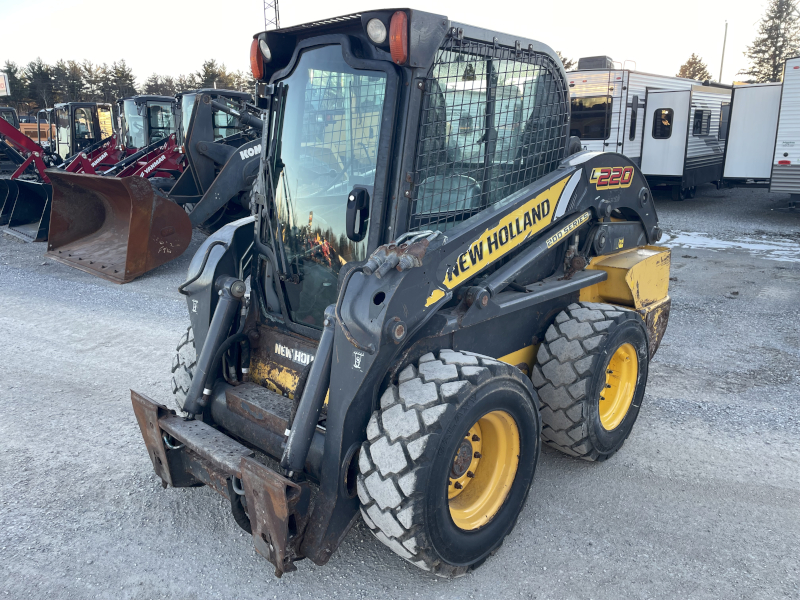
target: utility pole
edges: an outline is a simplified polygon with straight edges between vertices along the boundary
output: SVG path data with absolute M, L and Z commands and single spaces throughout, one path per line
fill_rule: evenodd
M 264 14 L 265 30 L 280 28 L 278 0 L 263 0 Z
M 722 78 L 724 61 L 725 51 L 727 36 L 728 23 L 726 19 L 725 24 L 725 31 L 723 44 L 722 55 L 720 70 L 719 82 L 722 83 Z

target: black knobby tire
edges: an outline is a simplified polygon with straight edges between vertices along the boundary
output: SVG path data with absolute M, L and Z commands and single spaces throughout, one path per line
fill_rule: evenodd
M 682 201 L 686 199 L 686 190 L 679 185 L 673 185 L 671 189 L 671 199 L 674 201 Z
M 540 345 L 532 376 L 532 381 L 540 396 L 543 442 L 569 455 L 592 461 L 604 461 L 620 449 L 629 435 L 637 418 L 646 387 L 649 360 L 647 332 L 640 316 L 632 311 L 615 305 L 582 302 L 572 304 L 559 314 L 546 333 L 544 342 Z M 600 415 L 600 400 L 606 388 L 609 362 L 617 349 L 629 343 L 634 348 L 638 364 L 632 398 L 621 422 L 610 430 L 603 426 Z
M 540 450 L 540 422 L 537 396 L 528 378 L 515 368 L 480 354 L 442 350 L 437 361 L 432 352 L 422 357 L 417 366 L 408 366 L 381 396 L 380 407 L 371 417 L 359 457 L 358 491 L 363 519 L 378 539 L 407 561 L 443 577 L 456 577 L 481 564 L 497 550 L 513 527 L 526 499 L 534 474 Z M 450 514 L 448 483 L 456 451 L 463 445 L 470 427 L 484 417 L 499 412 L 512 418 L 519 436 L 518 463 L 507 493 L 486 523 L 467 531 L 458 527 Z M 474 477 L 481 477 L 479 464 Z
M 197 356 L 194 340 L 193 330 L 191 326 L 187 326 L 187 330 L 181 338 L 176 348 L 176 354 L 173 360 L 171 370 L 171 387 L 175 403 L 178 409 L 182 412 L 188 392 L 192 382 L 194 370 L 196 366 Z

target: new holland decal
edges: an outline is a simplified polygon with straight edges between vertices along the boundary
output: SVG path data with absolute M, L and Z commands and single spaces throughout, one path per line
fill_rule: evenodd
M 440 285 L 432 291 L 426 302 L 426 307 L 434 304 L 446 295 L 446 290 L 451 290 L 487 266 L 501 258 L 550 224 L 552 222 L 554 210 L 569 179 L 566 176 L 501 219 L 497 225 L 488 229 L 469 245 L 468 249 L 457 257 L 452 265 L 449 265 Z
M 594 184 L 598 190 L 603 190 L 625 188 L 630 187 L 634 173 L 634 169 L 631 165 L 626 167 L 601 167 L 593 168 L 590 179 L 590 183 Z

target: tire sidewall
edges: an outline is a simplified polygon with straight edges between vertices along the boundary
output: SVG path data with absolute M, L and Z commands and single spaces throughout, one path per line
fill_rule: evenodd
M 427 534 L 433 549 L 443 560 L 452 565 L 467 566 L 480 562 L 499 546 L 513 527 L 524 504 L 533 479 L 540 451 L 540 439 L 541 425 L 535 396 L 531 402 L 531 390 L 512 378 L 492 379 L 476 389 L 460 407 L 447 427 L 439 434 L 440 440 L 433 451 L 427 473 L 425 503 Z M 496 410 L 504 410 L 515 420 L 520 434 L 520 454 L 517 472 L 509 494 L 498 512 L 490 522 L 475 531 L 465 531 L 456 526 L 450 515 L 446 484 L 457 446 L 471 426 L 486 414 Z
M 612 327 L 603 345 L 603 350 L 596 355 L 595 362 L 589 388 L 589 400 L 587 407 L 589 412 L 587 416 L 589 436 L 596 450 L 602 455 L 611 455 L 619 449 L 628 437 L 637 419 L 645 391 L 648 373 L 648 343 L 647 334 L 637 314 L 630 314 L 627 318 Z M 604 428 L 600 420 L 599 407 L 600 397 L 605 390 L 606 372 L 611 358 L 616 350 L 625 343 L 629 343 L 635 348 L 638 359 L 638 369 L 636 386 L 631 404 L 624 418 L 616 428 L 610 431 Z

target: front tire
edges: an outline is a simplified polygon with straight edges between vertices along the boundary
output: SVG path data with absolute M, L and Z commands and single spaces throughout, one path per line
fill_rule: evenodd
M 456 577 L 483 563 L 502 543 L 515 524 L 532 482 L 540 450 L 540 423 L 537 396 L 527 377 L 517 369 L 485 356 L 442 349 L 437 360 L 431 352 L 421 358 L 417 366 L 408 366 L 381 396 L 380 409 L 371 416 L 359 457 L 358 491 L 363 518 L 376 537 L 404 559 L 441 577 Z
M 564 453 L 590 461 L 604 461 L 618 451 L 630 434 L 638 415 L 645 391 L 649 363 L 648 336 L 641 317 L 633 311 L 617 306 L 584 302 L 572 304 L 559 314 L 546 332 L 544 341 L 539 348 L 532 378 L 542 403 L 543 441 Z
M 172 375 L 171 380 L 171 387 L 176 407 L 182 413 L 188 391 L 191 385 L 197 360 L 197 354 L 194 342 L 193 328 L 189 325 L 186 331 L 181 338 L 176 348 L 176 354 L 173 360 L 171 370 Z

